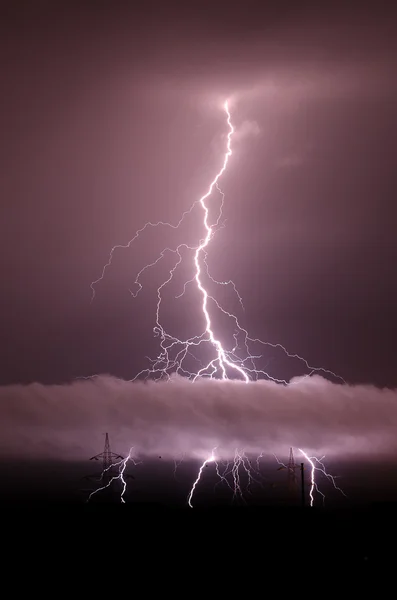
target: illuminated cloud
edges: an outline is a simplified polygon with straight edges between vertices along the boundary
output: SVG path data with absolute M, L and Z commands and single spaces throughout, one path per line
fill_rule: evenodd
M 286 155 L 282 157 L 276 162 L 276 166 L 281 168 L 283 167 L 287 168 L 291 167 L 295 167 L 299 166 L 305 162 L 305 157 L 301 155 L 291 153 L 293 154 Z
M 245 120 L 237 127 L 234 136 L 235 141 L 239 141 L 245 138 L 258 136 L 260 133 L 260 127 L 256 121 Z
M 103 442 L 103 433 L 108 430 L 115 448 L 126 453 L 132 445 L 135 453 L 145 456 L 170 458 L 182 453 L 188 458 L 206 459 L 212 448 L 217 447 L 219 456 L 231 458 L 236 447 L 254 454 L 279 452 L 284 455 L 289 446 L 301 447 L 314 454 L 341 459 L 345 456 L 360 458 L 392 456 L 397 452 L 397 391 L 366 386 L 336 385 L 318 376 L 294 380 L 289 386 L 263 381 L 246 384 L 234 381 L 198 380 L 195 384 L 177 376 L 167 383 L 143 382 L 128 382 L 107 376 L 100 376 L 87 380 L 77 380 L 70 384 L 51 386 L 39 384 L 6 386 L 0 389 L 0 429 L 2 457 L 30 458 L 81 459 L 96 453 Z

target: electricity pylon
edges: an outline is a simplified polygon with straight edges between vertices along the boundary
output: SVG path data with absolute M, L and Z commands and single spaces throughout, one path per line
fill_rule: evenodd
M 304 472 L 304 463 L 302 463 L 298 466 L 295 462 L 292 446 L 290 449 L 288 465 L 282 465 L 277 469 L 280 470 L 286 468 L 287 470 L 287 485 L 289 492 L 295 492 L 297 489 L 297 482 L 296 469 L 300 469 L 301 473 L 301 502 L 303 507 L 305 505 Z
M 108 432 L 105 435 L 105 443 L 103 452 L 99 453 L 88 460 L 102 461 L 102 473 L 100 474 L 86 476 L 85 479 L 93 481 L 94 480 L 100 483 L 100 487 L 110 486 L 112 478 L 117 478 L 120 473 L 120 469 L 121 461 L 125 460 L 122 455 L 111 452 Z M 124 473 L 123 477 L 126 478 L 135 479 L 133 475 Z
M 293 451 L 293 449 L 291 446 L 290 450 L 289 459 L 287 467 L 287 485 L 289 490 L 292 491 L 296 489 L 297 483 L 297 479 L 295 471 L 298 468 L 295 462 Z

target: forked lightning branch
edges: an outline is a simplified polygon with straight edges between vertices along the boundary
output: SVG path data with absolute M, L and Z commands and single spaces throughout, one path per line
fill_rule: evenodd
M 168 379 L 173 372 L 194 381 L 199 377 L 243 380 L 247 383 L 259 379 L 267 379 L 287 385 L 287 380 L 277 378 L 258 366 L 264 350 L 268 348 L 281 350 L 287 357 L 297 359 L 302 363 L 303 375 L 309 375 L 315 372 L 322 372 L 343 381 L 339 376 L 321 367 L 313 367 L 302 357 L 297 354 L 291 354 L 280 344 L 253 338 L 240 323 L 237 315 L 225 309 L 214 295 L 209 293 L 204 281 L 206 276 L 213 284 L 224 287 L 228 286 L 242 305 L 242 300 L 233 281 L 217 281 L 211 276 L 208 261 L 208 252 L 220 221 L 225 203 L 225 198 L 220 186 L 220 182 L 232 160 L 232 144 L 235 128 L 233 124 L 228 101 L 223 104 L 227 129 L 224 154 L 220 161 L 220 165 L 205 194 L 194 202 L 175 223 L 159 221 L 147 223 L 137 231 L 127 244 L 114 246 L 99 278 L 91 283 L 92 301 L 95 297 L 97 285 L 104 279 L 107 270 L 112 264 L 116 250 L 129 248 L 137 238 L 151 229 L 161 227 L 176 229 L 180 228 L 187 215 L 197 214 L 197 238 L 175 246 L 164 248 L 154 261 L 143 266 L 136 275 L 134 281 L 136 292 L 131 292 L 135 298 L 143 289 L 141 278 L 149 270 L 160 263 L 168 256 L 173 256 L 175 260 L 173 265 L 158 288 L 153 330 L 154 334 L 159 340 L 159 351 L 156 358 L 150 360 L 151 365 L 134 376 L 133 380 L 144 377 L 156 379 Z M 182 339 L 166 328 L 162 321 L 163 290 L 170 285 L 178 268 L 186 259 L 190 261 L 191 277 L 185 282 L 181 296 L 185 293 L 187 285 L 195 285 L 197 290 L 196 299 L 202 315 L 202 319 L 197 319 L 197 333 L 186 339 Z M 220 317 L 230 325 L 229 337 L 234 342 L 227 348 L 214 332 L 214 325 Z M 217 216 L 211 220 L 210 215 L 214 213 L 214 201 L 215 194 L 221 195 Z M 197 354 L 197 349 L 201 350 L 206 347 L 205 360 Z M 192 358 L 197 368 L 192 370 Z

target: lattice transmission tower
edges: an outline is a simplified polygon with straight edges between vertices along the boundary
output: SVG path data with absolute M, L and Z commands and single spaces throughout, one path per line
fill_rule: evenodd
M 296 474 L 296 470 L 299 469 L 301 472 L 301 502 L 302 506 L 305 506 L 305 492 L 304 469 L 304 462 L 300 463 L 300 465 L 296 465 L 293 450 L 291 446 L 289 456 L 289 460 L 287 465 L 281 465 L 277 470 L 287 469 L 287 487 L 288 491 L 291 495 L 295 495 L 298 488 L 298 482 Z
M 112 487 L 111 482 L 114 477 L 116 483 L 116 478 L 119 476 L 121 463 L 124 459 L 122 455 L 112 452 L 110 446 L 109 436 L 106 432 L 105 437 L 104 451 L 90 458 L 90 461 L 102 461 L 102 472 L 98 474 L 86 476 L 84 479 L 98 482 L 99 487 L 104 487 L 109 486 L 109 492 Z M 124 473 L 123 477 L 126 478 L 135 479 L 133 475 Z
M 296 469 L 299 468 L 295 463 L 295 460 L 293 452 L 293 448 L 291 447 L 290 449 L 288 465 L 287 466 L 287 486 L 289 491 L 293 491 L 296 489 L 297 485 Z

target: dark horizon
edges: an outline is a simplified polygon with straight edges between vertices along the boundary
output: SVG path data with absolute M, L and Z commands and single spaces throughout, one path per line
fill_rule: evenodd
M 241 473 L 241 485 L 242 495 L 233 496 L 233 491 L 219 478 L 211 465 L 205 470 L 192 498 L 193 509 L 188 506 L 188 497 L 201 465 L 199 461 L 188 460 L 178 466 L 175 474 L 175 463 L 167 460 L 150 458 L 137 467 L 127 466 L 126 475 L 133 475 L 133 479 L 126 477 L 127 487 L 123 497 L 126 504 L 132 507 L 142 507 L 146 504 L 153 509 L 186 509 L 193 512 L 205 509 L 296 509 L 302 507 L 300 463 L 297 459 L 296 482 L 294 489 L 288 488 L 286 471 L 277 472 L 277 463 L 269 458 L 261 462 L 260 471 L 252 473 L 253 480 L 249 486 L 246 474 Z M 99 465 L 88 461 L 60 462 L 55 458 L 51 461 L 26 461 L 22 464 L 16 461 L 0 464 L 0 473 L 2 484 L 1 505 L 26 507 L 31 504 L 38 506 L 42 503 L 47 506 L 55 505 L 93 506 L 111 503 L 122 507 L 121 496 L 123 488 L 121 482 L 114 482 L 109 490 L 94 494 L 89 502 L 88 494 L 105 485 L 98 480 L 102 470 Z M 317 471 L 316 478 L 319 488 L 325 495 L 325 500 L 314 490 L 313 510 L 322 512 L 368 510 L 379 505 L 397 504 L 397 464 L 390 461 L 380 465 L 374 462 L 363 463 L 327 464 L 328 472 L 336 476 L 337 485 L 343 490 L 344 495 L 332 487 L 332 483 Z M 310 509 L 310 466 L 305 460 L 305 508 Z M 228 480 L 233 485 L 233 480 L 229 475 Z

